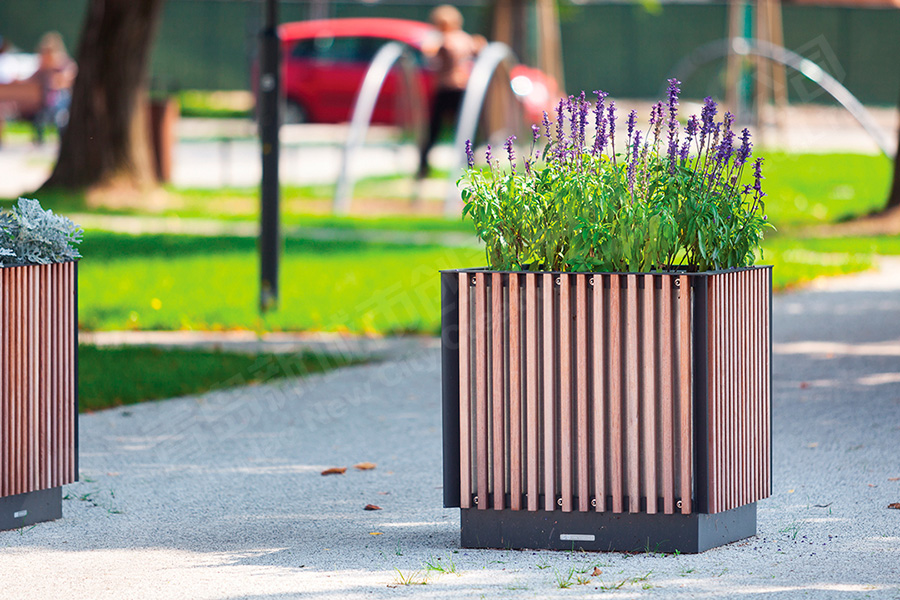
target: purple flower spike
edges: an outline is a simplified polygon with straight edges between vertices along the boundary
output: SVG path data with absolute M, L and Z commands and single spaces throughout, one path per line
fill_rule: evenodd
M 513 173 L 515 173 L 515 154 L 513 141 L 517 139 L 515 135 L 510 135 L 507 139 L 504 145 L 507 152 L 508 157 Z
M 721 143 L 719 145 L 717 153 L 717 161 L 723 164 L 727 163 L 735 151 L 733 147 L 734 134 L 732 127 L 734 120 L 734 116 L 729 112 L 725 113 L 724 121 L 725 129 L 723 134 Z
M 491 145 L 487 143 L 485 157 L 487 162 L 490 168 L 492 165 L 492 152 Z
M 679 81 L 673 78 L 668 80 L 669 85 L 668 90 L 668 108 L 669 112 L 668 125 L 668 156 L 670 160 L 670 171 L 674 172 L 674 161 L 678 153 L 678 131 L 679 127 L 677 117 L 678 96 L 680 92 Z
M 669 117 L 670 121 L 675 119 L 677 114 L 678 99 L 680 92 L 680 81 L 674 78 L 668 80 L 668 99 Z
M 639 151 L 641 140 L 641 133 L 639 130 L 635 133 L 634 142 L 632 145 L 632 153 L 631 160 L 628 165 L 627 172 L 628 183 L 630 192 L 633 193 L 634 189 L 636 166 L 638 161 Z
M 540 132 L 540 128 L 535 124 L 532 124 L 531 129 L 532 129 L 533 139 L 533 143 L 536 143 L 541 136 Z
M 609 141 L 611 145 L 611 154 L 615 156 L 615 139 L 614 137 L 615 131 L 616 111 L 615 102 L 611 100 L 607 111 L 609 131 Z
M 701 127 L 700 131 L 701 137 L 701 144 L 702 146 L 707 137 L 712 134 L 715 127 L 714 120 L 717 113 L 717 105 L 713 99 L 709 96 L 705 98 L 703 109 L 701 109 Z
M 627 122 L 627 134 L 628 144 L 631 145 L 633 136 L 634 129 L 636 124 L 637 114 L 635 110 L 631 110 Z
M 548 141 L 552 139 L 552 135 L 551 126 L 548 113 L 545 110 L 543 113 L 543 119 L 542 123 L 544 127 L 545 131 L 545 135 Z
M 751 154 L 752 143 L 750 141 L 751 134 L 747 128 L 743 128 L 741 137 L 742 143 L 740 149 L 737 151 L 735 161 L 735 166 L 739 167 L 746 163 Z
M 691 140 L 689 138 L 684 141 L 682 145 L 679 153 L 679 157 L 683 163 L 684 162 L 687 161 L 689 154 Z
M 594 109 L 595 121 L 595 138 L 591 153 L 594 156 L 601 154 L 606 144 L 607 139 L 606 132 L 606 126 L 605 99 L 608 94 L 599 90 L 594 90 L 597 97 L 597 102 Z
M 762 191 L 761 184 L 762 179 L 765 179 L 762 175 L 762 168 L 763 158 L 759 157 L 754 163 L 754 182 L 753 189 L 757 196 L 760 196 L 764 195 Z
M 465 146 L 465 150 L 467 158 L 468 167 L 470 168 L 474 167 L 474 155 L 471 140 L 466 140 Z
M 566 152 L 566 140 L 564 131 L 565 119 L 564 112 L 566 104 L 565 100 L 561 98 L 557 107 L 557 132 L 556 130 L 557 144 L 555 150 L 555 158 L 561 162 L 565 162 Z

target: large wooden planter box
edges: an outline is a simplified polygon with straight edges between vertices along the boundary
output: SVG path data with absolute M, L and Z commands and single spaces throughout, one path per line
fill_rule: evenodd
M 476 270 L 442 271 L 444 506 L 461 508 L 461 540 L 464 547 L 529 548 L 696 552 L 756 534 L 756 501 L 771 495 L 770 407 L 771 389 L 771 266 L 717 272 L 632 274 L 505 273 Z
M 77 480 L 77 404 L 76 365 L 77 357 L 76 262 L 0 268 L 0 531 L 61 517 L 61 486 Z

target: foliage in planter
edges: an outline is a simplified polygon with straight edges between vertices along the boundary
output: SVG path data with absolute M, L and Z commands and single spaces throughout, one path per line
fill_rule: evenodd
M 68 218 L 43 209 L 38 200 L 33 199 L 19 198 L 18 203 L 8 212 L 0 213 L 0 266 L 12 266 L 32 264 L 47 264 L 72 260 L 82 257 L 75 246 L 81 242 L 83 231 Z
M 487 148 L 487 169 L 476 168 L 470 142 L 466 146 L 469 168 L 460 180 L 465 215 L 471 217 L 480 238 L 485 242 L 489 268 L 499 270 L 599 271 L 704 270 L 746 266 L 754 263 L 766 225 L 762 188 L 761 157 L 751 164 L 750 132 L 745 128 L 739 136 L 733 131 L 734 117 L 726 112 L 722 122 L 716 122 L 717 105 L 707 97 L 700 116 L 692 116 L 683 128 L 677 120 L 679 81 L 669 80 L 668 100 L 653 105 L 648 132 L 638 130 L 635 110 L 626 119 L 625 152 L 616 153 L 616 110 L 614 101 L 606 102 L 606 93 L 598 91 L 595 104 L 585 98 L 585 94 L 559 101 L 554 125 L 545 112 L 542 130 L 534 124 L 531 150 L 518 171 L 512 135 L 505 144 L 510 167 L 503 170 Z M 593 141 L 587 135 L 589 118 L 595 123 Z

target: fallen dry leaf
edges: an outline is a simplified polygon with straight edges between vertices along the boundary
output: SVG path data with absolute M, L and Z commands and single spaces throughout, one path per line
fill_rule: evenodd
M 381 491 L 377 493 L 380 495 L 390 495 L 390 492 L 388 491 Z
M 800 385 L 800 389 L 806 389 L 809 387 L 809 383 L 807 382 L 801 382 Z
M 868 486 L 868 487 L 875 488 L 877 487 L 877 485 L 869 483 Z
M 591 575 L 592 576 L 599 576 L 601 573 L 602 575 L 602 571 L 599 567 L 595 567 Z
M 371 511 L 377 510 L 381 510 L 383 509 L 379 506 L 371 504 L 367 504 L 364 508 L 364 510 Z
M 369 535 L 376 536 L 383 535 L 383 532 L 379 532 L 375 531 L 377 532 L 370 532 Z
M 892 503 L 888 505 L 888 508 L 891 509 L 900 509 L 900 502 L 896 502 L 898 503 Z
M 348 468 L 345 467 L 332 467 L 321 472 L 321 475 L 325 475 L 344 474 Z
M 358 470 L 372 470 L 376 468 L 376 464 L 369 462 L 362 462 L 353 466 Z
M 892 482 L 896 481 L 900 481 L 900 477 L 891 477 L 893 478 L 888 478 L 888 481 L 892 481 Z

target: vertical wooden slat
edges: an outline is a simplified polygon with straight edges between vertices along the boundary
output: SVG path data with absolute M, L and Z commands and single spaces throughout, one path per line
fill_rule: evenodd
M 748 464 L 750 457 L 748 428 L 753 425 L 748 411 L 749 405 L 749 364 L 748 360 L 750 353 L 749 341 L 750 325 L 747 316 L 749 311 L 752 307 L 747 282 L 748 270 L 740 271 L 740 292 L 739 297 L 743 301 L 739 311 L 740 317 L 739 335 L 741 343 L 739 380 L 741 384 L 739 419 L 740 443 L 740 492 L 739 505 L 743 505 L 749 502 L 749 494 L 748 483 L 750 479 Z
M 639 389 L 639 348 L 638 325 L 639 312 L 638 303 L 638 277 L 630 273 L 627 277 L 626 330 L 626 362 L 625 366 L 626 384 L 625 394 L 626 398 L 626 430 L 629 512 L 634 513 L 640 512 L 640 467 L 639 444 L 640 436 L 639 405 L 640 400 Z
M 624 495 L 622 421 L 624 406 L 621 387 L 622 379 L 621 342 L 622 320 L 618 317 L 621 313 L 621 289 L 622 275 L 612 274 L 610 278 L 609 323 L 609 384 L 610 482 L 613 510 L 614 514 L 624 512 Z
M 661 310 L 660 315 L 660 375 L 661 435 L 661 456 L 663 508 L 665 514 L 673 514 L 675 510 L 675 474 L 674 413 L 673 390 L 675 383 L 672 372 L 672 360 L 674 349 L 672 342 L 673 317 L 671 295 L 672 278 L 667 275 L 662 278 L 660 297 Z
M 51 488 L 51 461 L 50 423 L 52 419 L 51 413 L 54 407 L 53 397 L 50 392 L 49 385 L 50 345 L 50 330 L 49 315 L 51 309 L 49 303 L 49 265 L 43 265 L 40 269 L 40 343 L 40 355 L 39 362 L 40 374 L 39 378 L 41 388 L 39 397 L 40 401 L 39 419 L 40 427 L 40 476 L 39 485 L 45 488 Z
M 678 316 L 679 324 L 679 399 L 680 413 L 679 417 L 680 449 L 681 513 L 686 514 L 692 513 L 692 472 L 691 397 L 691 315 L 691 291 L 688 277 L 682 274 L 679 278 Z
M 591 398 L 593 445 L 592 465 L 594 478 L 595 501 L 595 511 L 600 512 L 606 512 L 605 459 L 606 454 L 605 417 L 605 408 L 607 401 L 604 392 L 604 384 L 607 379 L 607 358 L 605 350 L 604 327 L 606 316 L 604 312 L 604 291 L 603 278 L 600 274 L 592 276 L 593 286 L 593 311 L 591 321 L 591 338 L 593 342 L 593 350 L 592 381 L 593 391 Z
M 587 288 L 588 276 L 582 274 L 574 276 L 576 280 L 576 395 L 576 429 L 578 510 L 584 512 L 588 511 L 590 506 L 589 467 L 588 460 L 589 452 L 588 429 L 589 422 L 588 409 L 589 392 L 588 387 L 588 349 L 587 326 Z
M 526 374 L 525 385 L 527 394 L 526 405 L 527 486 L 527 510 L 532 511 L 538 510 L 539 490 L 539 484 L 538 480 L 539 466 L 538 425 L 540 417 L 538 413 L 538 349 L 537 314 L 536 305 L 537 299 L 536 274 L 525 274 L 526 345 Z
M 720 429 L 719 424 L 720 386 L 723 351 L 721 345 L 721 329 L 722 319 L 720 283 L 720 278 L 710 277 L 708 281 L 708 359 L 707 430 L 704 434 L 707 439 L 707 472 L 705 476 L 708 482 L 708 498 L 709 510 L 713 513 L 718 505 L 718 491 L 720 483 L 718 477 L 720 470 L 718 451 L 720 445 L 719 440 Z
M 657 344 L 655 327 L 656 295 L 654 275 L 646 273 L 643 277 L 644 284 L 643 295 L 643 368 L 642 411 L 643 417 L 641 425 L 644 440 L 643 459 L 644 494 L 646 498 L 646 513 L 651 514 L 657 513 L 658 498 L 656 474 L 657 458 L 656 439 L 657 434 L 656 423 L 656 354 Z
M 562 503 L 562 511 L 567 512 L 572 511 L 573 505 L 572 447 L 572 412 L 571 389 L 571 321 L 570 298 L 570 280 L 567 274 L 560 275 L 559 352 L 560 376 L 560 476 Z
M 459 407 L 460 446 L 460 507 L 464 509 L 471 507 L 471 422 L 470 416 L 471 406 L 471 385 L 469 369 L 470 365 L 469 328 L 469 301 L 470 277 L 468 273 L 460 273 L 458 277 L 459 345 L 459 386 L 460 390 Z
M 8 356 L 8 339 L 9 319 L 7 305 L 8 289 L 7 279 L 9 268 L 0 270 L 0 497 L 8 495 L 7 486 L 7 466 L 8 462 L 7 447 L 9 440 L 8 426 L 10 419 L 7 406 L 8 402 L 8 385 L 7 380 L 9 375 Z
M 491 394 L 492 424 L 492 459 L 493 507 L 499 511 L 505 507 L 504 499 L 506 475 L 505 462 L 506 448 L 505 444 L 504 391 L 504 345 L 503 326 L 504 322 L 503 307 L 503 290 L 501 274 L 493 273 L 491 277 L 491 293 L 492 297 L 491 308 L 492 385 Z
M 515 510 L 521 510 L 522 506 L 522 426 L 521 375 L 520 360 L 521 354 L 520 331 L 520 301 L 519 276 L 513 272 L 509 277 L 508 291 L 509 309 L 509 381 L 510 473 L 510 509 Z
M 544 385 L 543 396 L 544 430 L 544 482 L 545 510 L 552 511 L 556 509 L 555 484 L 556 469 L 555 436 L 556 421 L 555 416 L 555 370 L 554 333 L 556 326 L 553 307 L 554 289 L 553 274 L 545 273 L 542 280 L 543 308 L 542 312 L 543 322 L 543 381 Z
M 479 273 L 475 277 L 475 365 L 476 387 L 476 414 L 475 418 L 476 426 L 476 492 L 478 499 L 477 507 L 481 510 L 488 509 L 488 473 L 489 469 L 488 450 L 487 362 L 487 337 L 486 278 L 485 274 Z
M 736 412 L 737 382 L 736 372 L 737 352 L 738 352 L 736 322 L 737 287 L 735 274 L 729 272 L 727 276 L 728 286 L 728 311 L 727 320 L 729 344 L 727 353 L 728 369 L 728 392 L 725 402 L 726 409 L 725 436 L 727 442 L 728 452 L 726 465 L 727 481 L 727 493 L 723 507 L 724 511 L 734 507 L 736 492 L 736 470 L 737 465 L 736 446 L 736 429 L 737 425 Z

